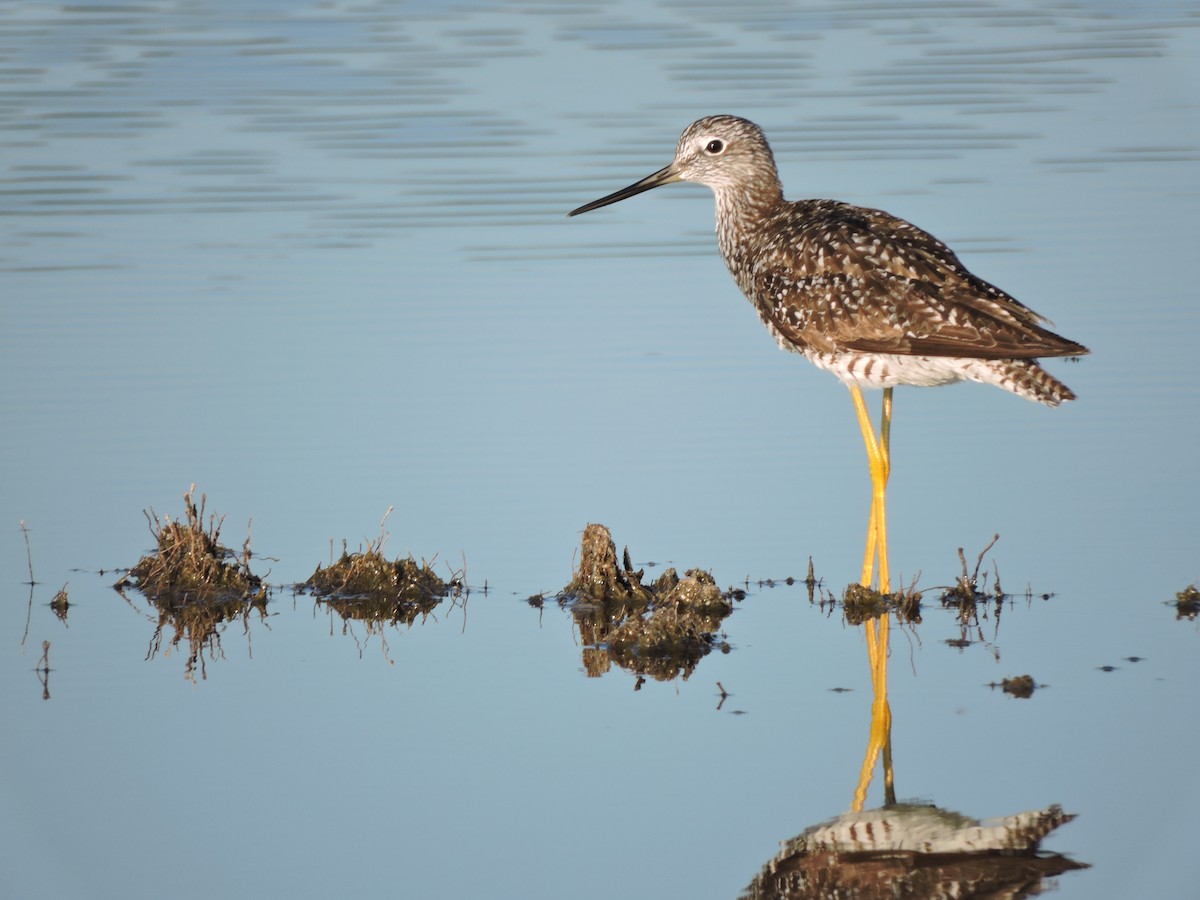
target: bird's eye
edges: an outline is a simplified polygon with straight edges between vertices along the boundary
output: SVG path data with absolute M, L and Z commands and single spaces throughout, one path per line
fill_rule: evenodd
M 719 155 L 725 149 L 725 145 L 721 140 L 713 139 L 705 146 L 705 151 L 710 155 Z

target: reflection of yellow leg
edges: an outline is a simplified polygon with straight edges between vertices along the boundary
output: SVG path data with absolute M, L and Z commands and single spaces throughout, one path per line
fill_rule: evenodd
M 886 612 L 878 621 L 879 636 L 875 663 L 872 669 L 872 679 L 874 694 L 872 713 L 872 735 L 878 730 L 881 734 L 885 800 L 885 805 L 895 805 L 894 777 L 891 740 L 891 720 L 890 705 L 887 695 L 887 667 L 889 643 L 889 617 Z M 876 725 L 877 718 L 882 720 Z
M 895 803 L 894 775 L 892 768 L 891 739 L 891 717 L 887 694 L 887 665 L 889 634 L 889 619 L 886 614 L 878 619 L 868 621 L 864 626 L 867 643 L 873 692 L 872 711 L 869 739 L 851 809 L 854 813 L 862 810 L 877 761 L 882 752 L 884 769 L 885 804 Z
M 886 487 L 890 472 L 890 430 L 893 388 L 885 388 L 884 392 L 880 431 L 877 435 L 871 424 L 861 390 L 857 385 L 851 385 L 850 390 L 867 454 L 872 486 L 872 502 L 865 548 L 861 582 L 864 587 L 870 587 L 874 575 L 876 558 L 879 565 L 878 591 L 886 594 L 890 589 L 886 539 Z

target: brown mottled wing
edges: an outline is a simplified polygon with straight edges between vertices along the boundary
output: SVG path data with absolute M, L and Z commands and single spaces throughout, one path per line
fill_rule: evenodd
M 1044 319 L 999 289 L 968 272 L 949 248 L 922 230 L 887 213 L 829 201 L 796 202 L 771 223 L 769 233 L 781 238 L 757 258 L 748 287 L 761 311 L 789 343 L 825 352 L 845 351 L 993 359 L 1025 359 L 1086 354 L 1087 349 L 1040 326 Z

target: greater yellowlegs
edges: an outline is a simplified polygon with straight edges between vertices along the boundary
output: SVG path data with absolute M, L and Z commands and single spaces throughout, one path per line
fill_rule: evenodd
M 869 587 L 878 557 L 880 591 L 888 591 L 885 494 L 890 468 L 890 426 L 894 385 L 934 386 L 966 379 L 989 384 L 1053 407 L 1075 395 L 1036 363 L 1038 357 L 1083 355 L 1089 350 L 1042 327 L 1046 320 L 1004 292 L 970 273 L 945 244 L 908 222 L 887 213 L 831 200 L 784 201 L 773 154 L 760 128 L 745 119 L 720 114 L 700 119 L 683 130 L 672 163 L 630 186 L 573 210 L 570 217 L 602 207 L 668 183 L 687 181 L 705 184 L 715 193 L 717 243 L 731 274 L 782 348 L 801 353 L 819 367 L 831 371 L 849 387 L 866 448 L 873 489 L 862 582 Z M 880 431 L 871 427 L 861 388 L 884 388 Z

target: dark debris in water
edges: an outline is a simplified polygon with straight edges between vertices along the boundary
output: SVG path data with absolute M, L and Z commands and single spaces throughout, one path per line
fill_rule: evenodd
M 1015 698 L 1024 699 L 1031 698 L 1035 690 L 1046 685 L 1038 685 L 1031 675 L 1025 674 L 1003 679 L 998 685 L 993 683 L 988 686 L 994 688 L 1000 687 L 1003 692 Z
M 721 592 L 708 572 L 690 568 L 681 578 L 674 568 L 668 568 L 650 584 L 643 584 L 644 569 L 634 570 L 627 549 L 619 561 L 609 530 L 600 524 L 589 524 L 584 531 L 579 565 L 570 583 L 558 595 L 558 604 L 570 608 L 578 626 L 584 646 L 583 659 L 588 676 L 600 676 L 614 663 L 636 674 L 662 680 L 689 677 L 700 659 L 714 648 L 729 649 L 718 636 L 721 621 L 733 611 L 732 591 Z
M 921 622 L 921 603 L 922 595 L 914 587 L 891 593 L 882 593 L 858 583 L 851 583 L 845 590 L 842 600 L 843 613 L 847 623 L 851 625 L 860 625 L 872 619 L 878 618 L 890 612 L 895 614 L 899 622 L 916 624 Z
M 1176 610 L 1177 620 L 1195 620 L 1200 613 L 1200 592 L 1195 585 L 1191 585 L 1176 594 Z
M 70 605 L 66 584 L 54 595 L 49 604 L 50 608 L 59 620 L 66 624 Z

